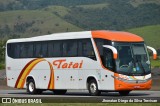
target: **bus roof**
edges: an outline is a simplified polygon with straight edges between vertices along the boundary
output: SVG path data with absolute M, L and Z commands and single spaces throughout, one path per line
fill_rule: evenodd
M 59 40 L 70 39 L 74 39 L 87 38 L 91 38 L 92 36 L 91 35 L 91 31 L 82 31 L 80 32 L 72 32 L 58 33 L 47 35 L 38 36 L 34 37 L 27 38 L 13 39 L 7 41 L 7 43 L 16 42 L 24 42 L 35 41 L 39 41 L 54 40 Z
M 144 41 L 143 38 L 140 37 L 134 34 L 128 33 L 129 32 L 114 31 L 98 30 L 96 31 L 89 31 L 73 32 L 61 33 L 57 33 L 53 34 L 40 36 L 27 38 L 13 39 L 7 41 L 7 43 L 16 42 L 21 42 L 38 41 L 53 40 L 57 40 L 72 39 L 89 38 L 100 38 L 109 40 L 113 41 L 126 42 L 140 42 Z
M 101 31 L 92 31 L 92 34 L 93 38 L 100 38 L 109 40 L 113 41 L 126 42 L 143 42 L 144 41 L 142 37 L 136 35 L 131 33 L 119 31 L 107 31 L 103 30 L 105 31 L 99 30 Z

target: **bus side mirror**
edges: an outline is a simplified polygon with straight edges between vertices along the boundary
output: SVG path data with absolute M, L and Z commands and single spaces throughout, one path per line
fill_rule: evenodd
M 114 47 L 110 45 L 103 45 L 103 47 L 107 48 L 111 50 L 112 50 L 113 54 L 113 58 L 116 60 L 118 58 L 117 49 Z
M 151 50 L 153 53 L 153 59 L 157 59 L 157 52 L 153 47 L 147 46 L 147 49 Z

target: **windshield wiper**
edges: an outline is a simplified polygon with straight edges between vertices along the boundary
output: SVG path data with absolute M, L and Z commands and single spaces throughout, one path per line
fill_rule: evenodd
M 139 62 L 142 69 L 144 73 L 145 76 L 146 73 L 144 67 L 141 62 Z

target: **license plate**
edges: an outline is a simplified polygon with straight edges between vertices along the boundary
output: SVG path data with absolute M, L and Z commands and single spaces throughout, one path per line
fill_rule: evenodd
M 140 86 L 134 86 L 134 88 L 140 88 Z

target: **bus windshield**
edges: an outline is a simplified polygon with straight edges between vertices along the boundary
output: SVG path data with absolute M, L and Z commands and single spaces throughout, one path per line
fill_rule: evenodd
M 114 72 L 121 74 L 132 76 L 141 76 L 146 75 L 151 73 L 150 64 L 148 53 L 145 45 L 144 42 L 134 43 L 116 42 L 109 41 L 107 40 L 99 39 L 95 39 L 96 45 L 97 43 L 97 48 L 98 48 L 101 60 L 104 67 Z M 118 59 L 113 59 L 113 52 L 109 49 L 102 46 L 105 45 L 110 45 L 116 48 L 118 53 Z
M 150 69 L 150 63 L 148 55 L 144 44 L 142 43 L 126 43 L 128 44 L 120 43 L 116 43 L 115 46 L 118 52 L 118 59 L 116 61 L 116 69 L 117 73 L 128 75 L 145 75 L 150 73 L 151 72 Z

